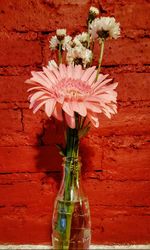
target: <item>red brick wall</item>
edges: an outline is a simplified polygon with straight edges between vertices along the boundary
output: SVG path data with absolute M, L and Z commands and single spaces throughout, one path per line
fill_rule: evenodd
M 0 0 L 0 139 L 0 243 L 48 243 L 50 240 L 52 211 L 54 199 L 59 187 L 61 176 L 61 159 L 54 144 L 63 140 L 61 125 L 48 121 L 44 113 L 40 110 L 35 116 L 28 108 L 25 79 L 29 78 L 31 69 L 37 70 L 50 59 L 49 40 L 56 28 L 67 28 L 69 33 L 77 32 L 85 29 L 85 22 L 88 9 L 92 4 L 100 8 L 103 14 L 114 15 L 121 24 L 122 32 L 122 37 L 115 41 L 107 42 L 103 64 L 103 72 L 108 73 L 119 82 L 118 93 L 118 114 L 111 120 L 101 117 L 101 125 L 99 129 L 92 129 L 86 138 L 82 141 L 81 150 L 83 165 L 84 184 L 89 198 L 92 218 L 92 242 L 100 244 L 107 243 L 143 243 L 150 242 L 150 177 L 149 154 L 149 124 L 150 120 L 149 111 L 150 98 L 149 93 L 150 50 L 148 39 L 150 25 L 148 12 L 150 8 L 149 0 L 104 0 L 100 1 L 72 0 Z

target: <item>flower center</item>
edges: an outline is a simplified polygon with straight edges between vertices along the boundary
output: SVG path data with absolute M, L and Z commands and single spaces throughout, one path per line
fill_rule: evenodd
M 109 37 L 109 31 L 101 29 L 102 30 L 99 30 L 97 31 L 98 37 L 103 38 L 105 39 Z
M 91 88 L 86 82 L 79 80 L 81 79 L 74 79 L 68 78 L 60 81 L 57 86 L 57 94 L 59 97 L 63 97 L 69 99 L 84 99 L 82 98 L 86 96 L 91 92 Z

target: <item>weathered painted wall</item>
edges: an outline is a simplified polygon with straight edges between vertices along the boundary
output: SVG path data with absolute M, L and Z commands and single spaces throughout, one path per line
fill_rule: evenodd
M 145 243 L 150 242 L 150 190 L 149 129 L 150 120 L 149 111 L 150 100 L 149 91 L 150 52 L 149 35 L 150 28 L 149 17 L 150 4 L 148 0 L 120 0 L 116 1 L 108 0 L 96 1 L 82 0 L 0 0 L 0 243 L 49 243 L 51 231 L 51 221 L 54 199 L 59 187 L 61 176 L 61 159 L 54 144 L 63 140 L 61 123 L 49 122 L 44 112 L 40 110 L 35 116 L 28 108 L 26 86 L 23 81 L 30 77 L 31 69 L 38 70 L 50 59 L 51 53 L 49 49 L 49 38 L 53 35 L 56 28 L 67 28 L 70 35 L 85 29 L 85 22 L 90 5 L 98 6 L 103 15 L 113 15 L 121 23 L 122 33 L 121 38 L 115 41 L 109 41 L 106 46 L 103 64 L 103 73 L 108 73 L 119 83 L 118 90 L 118 114 L 111 120 L 102 117 L 100 129 L 92 129 L 86 138 L 82 141 L 81 152 L 83 163 L 83 182 L 90 202 L 92 221 L 92 242 L 97 244 L 128 243 Z

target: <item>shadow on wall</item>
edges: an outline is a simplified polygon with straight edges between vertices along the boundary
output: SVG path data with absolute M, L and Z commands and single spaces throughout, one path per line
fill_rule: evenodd
M 43 122 L 43 129 L 41 133 L 37 136 L 38 138 L 39 146 L 37 146 L 37 154 L 35 159 L 36 163 L 36 167 L 39 172 L 43 172 L 48 176 L 52 176 L 53 175 L 58 186 L 60 185 L 60 181 L 62 170 L 62 164 L 63 160 L 61 155 L 59 154 L 59 150 L 56 145 L 57 144 L 65 145 L 65 131 L 63 123 L 58 121 L 53 118 L 51 120 L 47 120 Z M 94 161 L 93 160 L 96 153 L 90 144 L 90 134 L 89 132 L 89 136 L 82 139 L 81 138 L 80 145 L 80 153 L 82 165 L 82 173 L 83 179 L 87 173 L 92 171 L 93 166 L 92 166 Z

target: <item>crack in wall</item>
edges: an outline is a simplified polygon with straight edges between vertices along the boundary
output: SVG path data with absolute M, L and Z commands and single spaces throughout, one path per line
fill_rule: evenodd
M 23 109 L 21 108 L 20 107 L 21 119 L 22 131 L 24 131 L 24 118 Z

